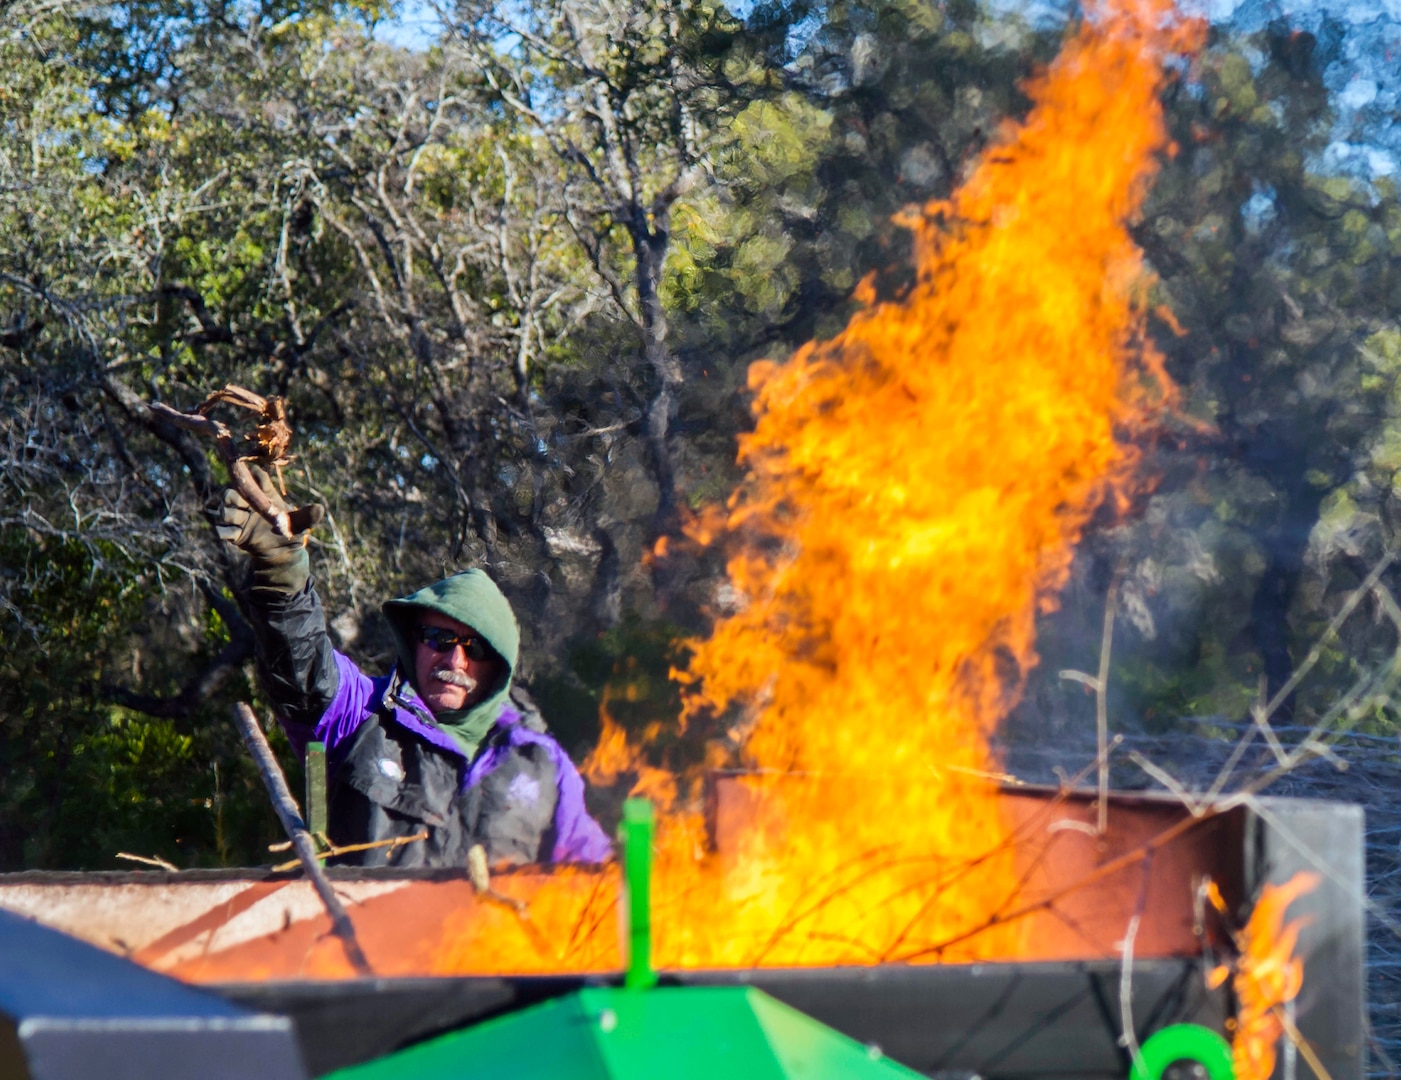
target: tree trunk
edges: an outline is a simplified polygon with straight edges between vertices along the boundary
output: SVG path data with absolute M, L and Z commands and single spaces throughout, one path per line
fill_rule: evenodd
M 1294 674 L 1288 618 L 1302 575 L 1313 523 L 1318 519 L 1323 492 L 1304 481 L 1311 440 L 1297 431 L 1282 431 L 1265 425 L 1251 433 L 1241 435 L 1248 464 L 1280 493 L 1282 505 L 1277 520 L 1255 533 L 1268 562 L 1254 594 L 1251 613 L 1252 635 L 1264 669 L 1267 696 L 1271 700 Z M 1282 724 L 1293 721 L 1296 696 L 1292 694 L 1280 704 L 1273 718 Z
M 671 522 L 675 509 L 676 468 L 670 438 L 670 424 L 677 406 L 677 394 L 684 380 L 679 363 L 666 344 L 668 325 L 660 294 L 660 280 L 666 254 L 669 233 L 660 225 L 653 232 L 642 223 L 633 233 L 636 258 L 636 274 L 645 358 L 656 379 L 656 386 L 646 414 L 646 440 L 660 495 L 655 521 L 658 532 L 664 531 Z

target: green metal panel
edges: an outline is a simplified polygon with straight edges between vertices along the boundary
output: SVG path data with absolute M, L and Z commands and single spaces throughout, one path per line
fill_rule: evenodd
M 905 1079 L 924 1078 L 921 1074 L 882 1056 L 879 1048 L 865 1046 L 827 1027 L 801 1012 L 760 991 L 750 989 L 751 1006 L 779 1060 L 783 1076 L 815 1080 L 839 1077 Z
M 563 1080 L 790 1080 L 918 1080 L 919 1075 L 752 988 L 711 987 L 707 988 L 661 988 L 643 992 L 606 988 L 586 990 L 454 1033 L 379 1060 L 332 1074 L 332 1080 L 439 1080 L 469 1076 L 474 1080 L 534 1080 L 548 1077 Z
M 550 1080 L 554 1078 L 605 1078 L 609 1076 L 594 1036 L 597 1023 L 588 1016 L 577 993 L 440 1037 L 377 1060 L 332 1073 L 326 1080 L 441 1080 L 503 1078 L 514 1080 Z
M 324 835 L 327 829 L 327 781 L 325 743 L 313 740 L 307 744 L 305 759 L 306 790 L 305 795 L 305 827 L 314 835 Z
M 624 855 L 625 911 L 628 919 L 627 930 L 623 943 L 627 951 L 627 964 L 624 981 L 628 989 L 646 989 L 656 985 L 657 977 L 652 965 L 651 944 L 651 914 L 650 895 L 654 815 L 650 800 L 630 797 L 624 804 L 622 820 L 619 829 Z
M 469 1076 L 474 1080 L 828 1080 L 917 1080 L 919 1075 L 751 987 L 655 987 L 656 975 L 651 965 L 650 883 L 653 813 L 649 802 L 632 798 L 625 803 L 621 828 L 627 888 L 625 940 L 630 948 L 624 988 L 589 988 L 437 1039 L 375 1061 L 331 1074 L 331 1080 L 438 1080 Z
M 737 988 L 667 988 L 643 993 L 611 990 L 581 991 L 580 996 L 592 1014 L 600 1016 L 597 1039 L 608 1068 L 606 1075 L 615 1078 L 666 1077 L 670 1080 L 758 1080 L 783 1076 L 778 1059 L 751 1009 L 750 996 L 761 992 Z

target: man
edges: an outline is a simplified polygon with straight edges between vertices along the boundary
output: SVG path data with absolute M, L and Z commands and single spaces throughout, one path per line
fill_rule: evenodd
M 328 834 L 339 847 L 427 834 L 426 840 L 372 848 L 341 859 L 368 866 L 466 866 L 469 848 L 482 844 L 490 864 L 606 860 L 612 851 L 606 836 L 583 807 L 583 780 L 534 712 L 513 704 L 509 694 L 519 648 L 519 627 L 508 601 L 483 570 L 471 569 L 383 605 L 396 645 L 397 664 L 389 674 L 372 679 L 330 644 L 304 541 L 325 510 L 313 505 L 292 515 L 301 532 L 285 539 L 234 489 L 227 490 L 217 519 L 217 533 L 250 556 L 252 610 L 260 677 L 296 750 L 301 754 L 312 738 L 326 743 L 328 766 Z M 275 508 L 286 508 L 266 472 L 254 472 Z

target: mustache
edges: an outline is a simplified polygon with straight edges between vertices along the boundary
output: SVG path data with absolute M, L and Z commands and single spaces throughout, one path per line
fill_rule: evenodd
M 465 689 L 470 692 L 476 689 L 479 685 L 478 681 L 467 673 L 449 668 L 440 668 L 432 671 L 431 676 L 436 680 Z

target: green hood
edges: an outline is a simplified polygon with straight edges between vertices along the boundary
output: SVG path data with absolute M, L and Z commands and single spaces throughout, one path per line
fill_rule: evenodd
M 382 608 L 392 627 L 400 671 L 411 684 L 415 684 L 415 648 L 412 636 L 418 609 L 429 609 L 445 615 L 474 629 L 504 661 L 504 674 L 481 702 L 469 709 L 435 714 L 437 723 L 455 737 L 470 760 L 494 722 L 507 696 L 519 656 L 520 629 L 509 602 L 486 573 L 475 568 L 451 576 L 404 597 L 388 601 Z

